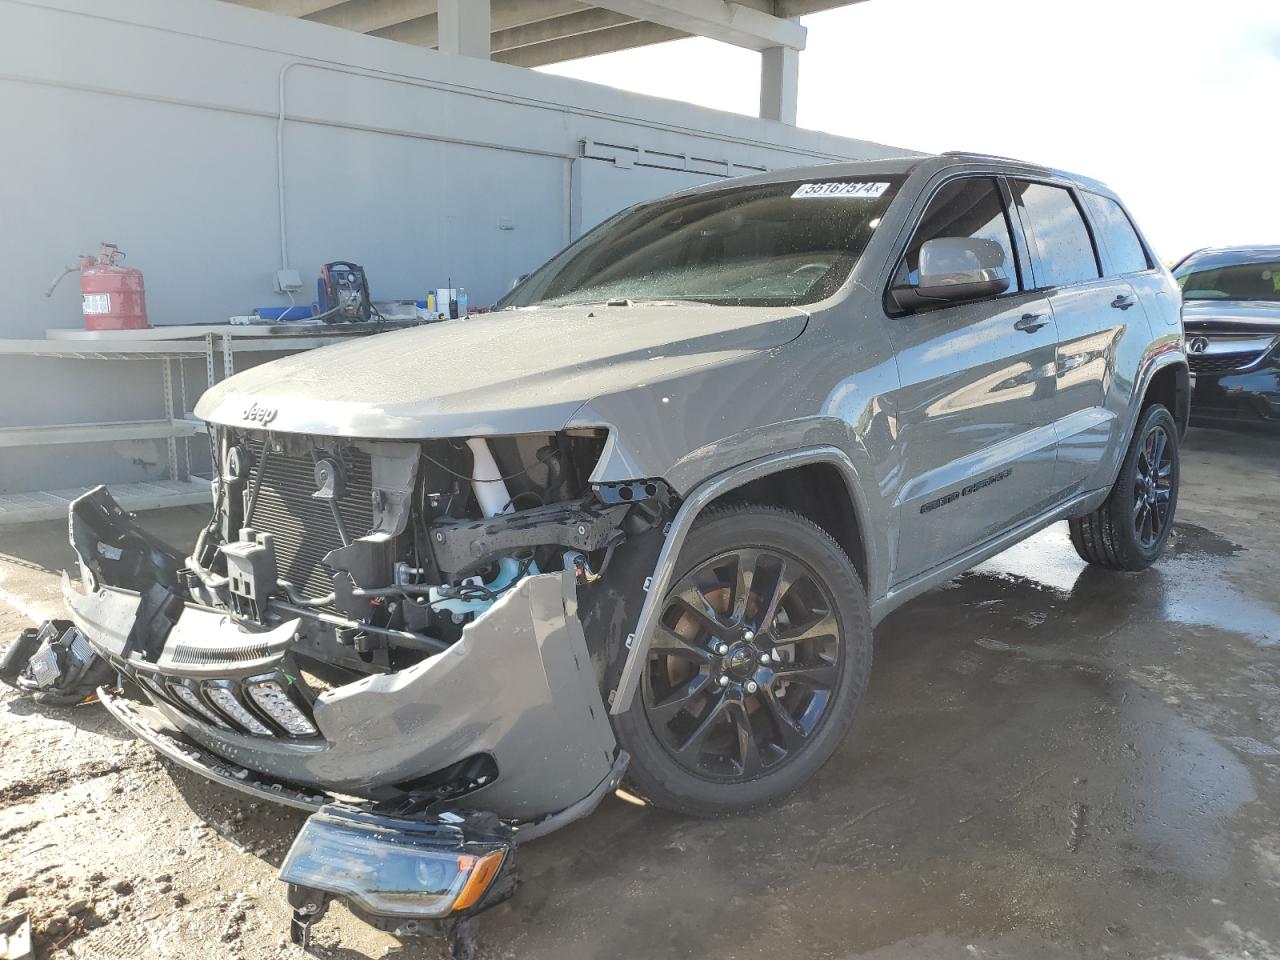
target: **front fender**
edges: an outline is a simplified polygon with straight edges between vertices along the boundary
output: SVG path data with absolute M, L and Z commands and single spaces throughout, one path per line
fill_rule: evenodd
M 826 445 L 774 454 L 737 466 L 702 483 L 687 496 L 670 523 L 653 572 L 645 587 L 645 596 L 615 689 L 609 695 L 610 713 L 617 716 L 628 709 L 635 694 L 661 609 L 662 598 L 671 584 L 680 552 L 696 519 L 712 501 L 745 484 L 782 471 L 817 464 L 831 464 L 840 471 L 850 492 L 860 529 L 865 533 L 888 526 L 868 524 L 869 509 L 857 468 L 848 454 L 837 447 Z M 872 582 L 873 572 L 885 569 L 882 559 L 886 547 L 873 536 L 866 536 L 864 545 L 868 570 L 868 581 Z

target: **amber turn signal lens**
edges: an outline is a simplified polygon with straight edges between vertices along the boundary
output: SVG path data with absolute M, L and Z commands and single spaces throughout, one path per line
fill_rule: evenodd
M 505 857 L 504 851 L 496 851 L 477 858 L 466 855 L 458 857 L 460 870 L 465 870 L 467 865 L 462 862 L 468 860 L 472 861 L 470 875 L 452 908 L 454 912 L 470 909 L 479 902 L 497 875 Z

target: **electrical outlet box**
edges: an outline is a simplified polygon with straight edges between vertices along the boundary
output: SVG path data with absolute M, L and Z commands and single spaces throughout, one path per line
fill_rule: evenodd
M 302 282 L 300 274 L 297 270 L 287 269 L 289 270 L 278 270 L 275 274 L 275 292 L 282 293 L 295 291 L 302 289 Z

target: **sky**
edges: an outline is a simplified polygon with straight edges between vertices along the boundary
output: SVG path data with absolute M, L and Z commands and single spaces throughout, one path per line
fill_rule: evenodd
M 1163 260 L 1170 263 L 1193 249 L 1213 245 L 1280 243 L 1280 0 L 1073 0 L 1068 4 L 1038 0 L 871 0 L 803 18 L 809 42 L 800 59 L 798 125 L 831 133 L 932 152 L 956 149 L 990 152 L 1055 166 L 1105 181 L 1122 197 Z M 558 74 L 747 115 L 758 110 L 759 54 L 706 39 L 694 38 L 542 68 Z

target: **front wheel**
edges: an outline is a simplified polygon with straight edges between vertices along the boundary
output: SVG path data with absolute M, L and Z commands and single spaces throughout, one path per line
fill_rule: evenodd
M 1155 404 L 1143 410 L 1115 485 L 1106 501 L 1092 513 L 1069 521 L 1072 542 L 1081 558 L 1092 564 L 1114 570 L 1137 571 L 1147 568 L 1161 555 L 1172 529 L 1179 488 L 1179 442 L 1176 422 L 1166 406 Z
M 634 702 L 615 722 L 618 741 L 631 755 L 629 786 L 651 803 L 686 814 L 712 816 L 735 812 L 782 798 L 810 778 L 839 745 L 862 698 L 870 669 L 872 640 L 864 589 L 849 558 L 826 532 L 799 514 L 773 507 L 742 505 L 713 509 L 696 523 L 680 555 L 675 582 L 666 594 Z

